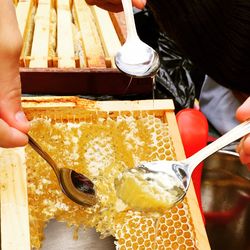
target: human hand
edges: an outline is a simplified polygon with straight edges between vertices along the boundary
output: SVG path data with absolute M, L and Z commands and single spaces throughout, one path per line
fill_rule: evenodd
M 237 148 L 237 152 L 239 153 L 240 159 L 243 164 L 247 165 L 249 170 L 250 170 L 250 134 L 248 134 L 248 135 L 241 139 L 241 140 Z M 244 121 L 248 119 L 250 119 L 250 97 L 248 97 L 248 98 L 238 109 L 236 113 L 236 117 L 240 122 Z
M 101 8 L 110 11 L 115 12 L 119 12 L 123 10 L 122 3 L 121 5 L 121 0 L 86 0 L 86 2 L 90 5 L 96 5 Z M 139 9 L 143 9 L 146 4 L 146 1 L 148 0 L 132 0 L 132 2 L 133 6 Z
M 21 84 L 19 70 L 19 58 L 22 45 L 22 39 L 19 31 L 14 8 L 12 0 L 5 0 L 1 2 L 0 15 L 0 147 L 14 147 L 23 146 L 28 143 L 27 133 L 29 129 L 29 124 L 21 108 Z

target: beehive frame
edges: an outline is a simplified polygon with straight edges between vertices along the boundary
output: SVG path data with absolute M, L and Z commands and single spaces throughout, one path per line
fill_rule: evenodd
M 81 94 L 112 94 L 123 93 L 125 89 L 128 94 L 131 93 L 149 93 L 151 90 L 152 79 L 134 79 L 128 90 L 125 88 L 129 81 L 128 77 L 120 73 L 116 68 L 114 61 L 114 56 L 124 42 L 126 35 L 126 28 L 123 13 L 111 13 L 95 6 L 88 6 L 84 0 L 21 0 L 14 1 L 20 31 L 23 38 L 23 46 L 20 58 L 20 70 L 22 81 L 23 93 L 32 93 L 70 95 Z
M 88 6 L 85 1 L 73 0 L 25 0 L 16 3 L 16 9 L 17 19 L 23 40 L 23 47 L 20 59 L 20 65 L 25 67 L 36 68 L 46 68 L 50 67 L 65 68 L 116 68 L 114 63 L 113 58 L 121 46 L 124 41 L 124 34 L 120 28 L 119 23 L 115 21 L 115 15 L 95 6 Z M 82 56 L 82 62 L 80 63 L 80 56 Z M 77 53 L 81 49 L 81 54 Z M 54 53 L 50 53 L 52 49 Z M 74 30 L 77 31 L 75 35 Z M 55 47 L 52 46 L 54 43 Z
M 129 113 L 133 111 L 135 115 L 143 111 L 150 112 L 157 116 L 164 117 L 169 125 L 169 130 L 176 152 L 176 158 L 180 160 L 185 158 L 185 156 L 175 117 L 173 102 L 170 100 L 164 100 L 124 101 L 105 101 L 101 102 L 95 101 L 91 101 L 74 97 L 43 97 L 41 98 L 23 98 L 23 105 L 26 115 L 31 120 L 33 116 L 40 117 L 49 117 L 53 118 L 55 114 L 62 119 L 71 120 L 80 120 L 83 114 L 86 115 L 86 110 L 90 114 L 94 112 L 104 116 L 116 116 L 119 112 Z M 14 249 L 25 250 L 30 249 L 29 240 L 29 230 L 26 177 L 25 176 L 25 160 L 23 156 L 23 148 L 18 149 L 2 149 L 0 153 L 1 163 L 8 161 L 7 165 L 1 164 L 1 228 L 2 250 L 10 250 Z M 198 248 L 203 250 L 210 249 L 204 226 L 192 182 L 187 195 L 187 201 L 189 206 L 191 218 L 194 225 L 194 232 L 196 244 Z

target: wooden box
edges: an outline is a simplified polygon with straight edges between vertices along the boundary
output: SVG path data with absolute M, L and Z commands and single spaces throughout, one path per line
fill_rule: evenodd
M 42 98 L 23 98 L 23 104 L 24 110 L 29 120 L 38 119 L 49 119 L 48 129 L 56 122 L 64 124 L 69 122 L 76 124 L 84 121 L 92 131 L 98 130 L 99 136 L 90 139 L 97 142 L 105 139 L 104 133 L 111 137 L 118 143 L 123 142 L 123 135 L 129 141 L 128 147 L 124 147 L 115 149 L 121 153 L 116 159 L 122 160 L 126 151 L 128 155 L 135 153 L 134 157 L 139 157 L 140 153 L 145 154 L 144 150 L 153 154 L 157 153 L 160 158 L 184 160 L 185 156 L 175 117 L 173 102 L 169 100 L 120 101 L 93 101 L 72 97 L 44 97 Z M 35 183 L 27 183 L 26 168 L 29 163 L 26 159 L 33 160 L 27 156 L 32 151 L 24 151 L 24 147 L 16 149 L 1 149 L 0 155 L 1 205 L 1 241 L 2 250 L 30 250 L 30 240 L 29 213 L 28 208 L 33 206 L 34 199 L 30 200 L 27 194 L 27 188 Z M 210 249 L 192 182 L 187 196 L 178 206 L 170 210 L 154 225 L 156 234 L 153 241 L 154 247 L 146 247 L 142 249 L 196 249 L 205 250 Z M 164 144 L 166 136 L 167 144 L 165 153 L 161 152 L 152 144 L 152 153 L 149 149 L 151 145 L 136 144 L 136 138 L 148 137 L 150 132 L 155 133 L 156 143 Z M 141 249 L 137 244 L 150 244 L 149 239 L 142 242 L 142 237 L 152 229 L 144 231 L 143 226 L 145 222 L 152 224 L 150 217 L 142 217 L 141 222 L 128 232 L 132 233 L 142 227 L 141 236 L 137 233 L 132 238 L 140 237 L 137 242 L 133 243 L 134 249 Z M 51 140 L 49 150 L 54 147 L 56 138 L 52 132 L 48 133 L 38 126 L 36 130 L 31 129 L 40 143 Z M 63 148 L 68 146 L 69 141 L 60 143 L 50 154 L 56 158 L 57 163 L 62 160 L 64 164 L 70 154 L 63 155 Z M 121 249 L 133 249 L 121 246 L 124 242 L 120 231 L 126 226 L 130 227 L 132 222 L 124 220 L 113 235 Z M 98 119 L 102 126 L 109 121 L 113 124 L 106 132 L 105 127 L 98 127 Z M 97 153 L 102 154 L 98 143 L 92 147 Z M 105 149 L 111 149 L 104 140 L 101 144 Z M 77 215 L 81 213 L 82 206 L 76 205 Z M 127 126 L 122 119 L 136 122 Z M 148 122 L 150 128 L 149 132 L 142 127 Z M 116 133 L 115 128 L 119 121 L 120 130 Z M 132 137 L 127 134 L 126 129 L 132 130 Z M 74 212 L 67 211 L 66 216 L 73 216 Z M 92 135 L 84 128 L 85 133 L 88 138 Z M 134 126 L 138 121 L 140 126 L 141 131 Z M 52 248 L 63 250 L 68 248 L 67 244 L 61 248 Z M 77 140 L 75 131 L 71 141 Z M 136 223 L 141 215 L 136 214 L 137 218 L 132 223 Z M 96 247 L 99 243 L 91 249 L 105 249 Z M 152 132 L 151 126 L 158 131 Z M 59 242 L 64 240 L 58 235 Z M 164 139 L 160 143 L 159 135 Z M 132 147 L 135 141 L 136 150 Z M 89 143 L 87 150 L 92 149 Z M 123 213 L 118 215 L 119 221 Z M 107 186 L 113 186 L 110 181 Z M 131 211 L 126 215 L 131 217 Z M 105 151 L 104 157 L 109 153 Z M 105 221 L 105 208 L 103 217 Z M 116 151 L 109 156 L 115 155 Z M 37 177 L 42 179 L 42 175 Z M 79 248 L 69 248 L 78 250 Z M 101 212 L 98 216 L 102 216 Z
M 88 95 L 103 95 L 146 94 L 151 93 L 152 87 L 152 78 L 141 79 L 135 78 L 130 82 L 130 78 L 117 70 L 114 61 L 114 56 L 124 42 L 126 34 L 126 30 L 123 13 L 114 14 L 106 11 L 95 6 L 88 6 L 84 0 L 21 0 L 15 1 L 18 24 L 23 38 L 23 47 L 20 59 L 20 70 L 23 89 L 23 93 L 30 94 Z

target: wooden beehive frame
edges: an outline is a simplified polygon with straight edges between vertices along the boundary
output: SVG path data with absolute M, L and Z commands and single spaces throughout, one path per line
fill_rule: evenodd
M 84 0 L 12 0 L 16 7 L 17 18 L 19 26 L 23 39 L 23 46 L 20 58 L 20 72 L 22 83 L 22 90 L 24 94 L 74 95 L 128 95 L 132 94 L 143 95 L 149 95 L 152 90 L 152 78 L 133 78 L 130 85 L 130 78 L 126 75 L 119 72 L 114 63 L 114 56 L 121 45 L 125 42 L 126 34 L 126 26 L 123 12 L 117 13 L 110 13 L 95 6 L 88 6 Z
M 143 111 L 151 112 L 158 116 L 163 117 L 167 122 L 169 126 L 169 132 L 174 144 L 177 160 L 185 159 L 185 154 L 182 145 L 181 139 L 178 130 L 174 110 L 174 106 L 172 100 L 164 100 L 124 101 L 93 101 L 72 97 L 42 97 L 40 98 L 23 98 L 23 108 L 29 120 L 35 117 L 55 117 L 75 121 L 80 120 L 83 114 L 86 116 L 86 111 L 90 114 L 98 112 L 98 115 L 111 116 L 115 116 L 119 113 L 124 112 L 139 114 Z M 28 215 L 27 192 L 26 173 L 25 168 L 24 153 L 23 149 L 9 149 L 7 150 L 3 149 L 0 151 L 1 163 L 6 162 L 9 164 L 2 164 L 1 179 L 1 228 L 2 250 L 25 250 L 30 249 L 29 240 L 29 226 Z M 187 201 L 190 208 L 190 213 L 194 226 L 195 233 L 198 248 L 203 250 L 210 249 L 204 226 L 192 182 L 187 195 Z
M 106 11 L 94 6 L 88 6 L 84 0 L 20 0 L 15 2 L 16 8 L 17 18 L 20 30 L 23 37 L 24 44 L 20 59 L 20 65 L 31 68 L 46 68 L 50 67 L 67 68 L 116 68 L 113 59 L 115 54 L 121 46 L 121 44 L 124 40 L 124 36 L 114 15 Z M 51 32 L 50 28 L 51 20 L 51 12 L 52 8 L 56 10 L 57 16 L 56 35 L 55 39 L 56 45 L 56 56 L 51 57 L 49 53 L 49 48 Z M 78 29 L 80 34 L 80 38 L 82 57 L 75 55 L 74 38 L 73 34 L 72 19 Z M 31 52 L 27 54 L 27 47 L 31 47 Z M 34 29 L 30 28 L 34 24 Z

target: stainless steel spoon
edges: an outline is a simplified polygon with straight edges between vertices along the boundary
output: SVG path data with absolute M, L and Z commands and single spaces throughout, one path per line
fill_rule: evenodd
M 57 178 L 61 188 L 64 194 L 73 201 L 78 204 L 86 206 L 90 206 L 95 204 L 97 200 L 95 195 L 94 184 L 87 177 L 68 168 L 58 168 L 57 165 L 47 152 L 45 152 L 37 142 L 28 134 L 29 141 L 29 145 L 48 163 L 52 168 Z
M 127 31 L 127 36 L 126 41 L 119 51 L 115 57 L 115 62 L 118 69 L 122 72 L 132 77 L 145 77 L 154 76 L 159 68 L 160 64 L 159 56 L 155 50 L 140 40 L 137 33 L 134 18 L 132 4 L 131 0 L 122 0 L 123 9 L 124 9 Z
M 161 204 L 158 208 L 153 204 L 147 204 L 146 210 L 150 211 L 167 209 L 172 207 L 183 199 L 187 192 L 194 169 L 206 158 L 220 149 L 250 133 L 250 120 L 249 120 L 242 123 L 231 130 L 187 159 L 180 161 L 157 161 L 144 163 L 137 167 L 126 171 L 119 177 L 119 181 L 116 181 L 116 188 L 118 191 L 118 197 L 122 190 L 126 190 L 126 183 L 132 183 L 124 180 L 133 177 L 139 188 L 141 189 L 152 190 L 155 192 L 151 197 L 159 197 L 163 198 Z M 139 210 L 143 210 L 143 207 L 139 204 L 133 204 L 133 200 L 126 197 L 125 202 L 132 207 Z M 124 199 L 121 195 L 120 199 Z

